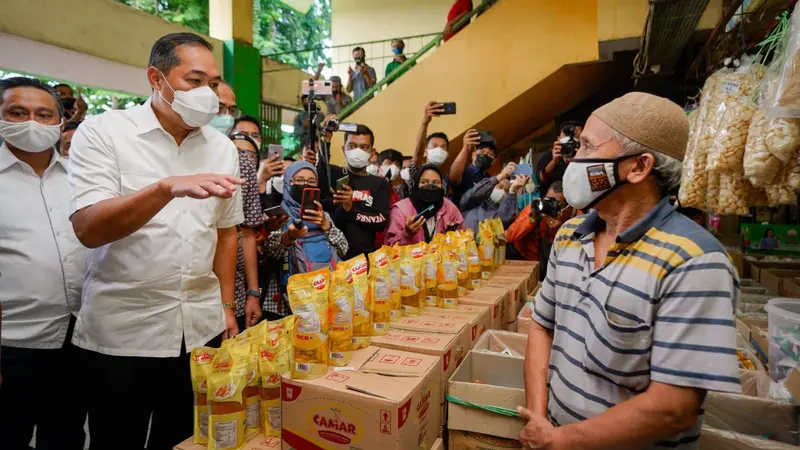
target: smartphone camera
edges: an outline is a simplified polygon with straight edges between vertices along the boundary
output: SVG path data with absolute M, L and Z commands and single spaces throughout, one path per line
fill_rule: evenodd
M 548 197 L 546 198 L 536 198 L 532 200 L 532 212 L 536 217 L 547 216 L 554 218 L 557 217 L 561 209 L 561 206 L 557 199 Z

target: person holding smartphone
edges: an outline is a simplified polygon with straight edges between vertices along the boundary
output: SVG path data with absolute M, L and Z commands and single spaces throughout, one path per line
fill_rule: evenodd
M 314 166 L 304 161 L 299 161 L 290 165 L 286 170 L 283 197 L 281 205 L 290 221 L 280 230 L 272 232 L 267 239 L 264 246 L 266 257 L 282 261 L 281 286 L 281 294 L 279 298 L 269 298 L 265 300 L 266 319 L 271 320 L 291 314 L 286 293 L 286 280 L 295 273 L 300 273 L 298 268 L 286 263 L 289 258 L 301 256 L 295 253 L 308 250 L 300 240 L 311 241 L 313 237 L 323 237 L 329 249 L 336 252 L 329 257 L 334 260 L 344 258 L 350 246 L 343 233 L 334 224 L 329 214 L 323 211 L 322 204 L 318 201 L 308 202 L 304 205 L 304 196 L 308 192 L 319 188 L 317 172 Z M 308 208 L 313 203 L 314 209 Z M 274 303 L 268 306 L 266 302 Z
M 433 165 L 423 165 L 413 183 L 410 197 L 402 200 L 391 207 L 389 215 L 389 225 L 386 235 L 386 245 L 393 245 L 397 242 L 401 245 L 412 245 L 423 241 L 429 243 L 435 234 L 464 229 L 464 220 L 456 205 L 444 196 L 444 184 L 442 170 Z

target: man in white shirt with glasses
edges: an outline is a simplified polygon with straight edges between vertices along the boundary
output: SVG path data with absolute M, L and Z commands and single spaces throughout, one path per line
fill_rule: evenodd
M 237 149 L 227 137 L 207 126 L 219 110 L 217 91 L 221 78 L 210 44 L 198 35 L 177 32 L 160 38 L 152 47 L 147 75 L 154 94 L 145 104 L 122 111 L 110 111 L 85 121 L 74 136 L 70 156 L 71 218 L 76 235 L 89 248 L 82 309 L 75 328 L 74 344 L 85 349 L 90 441 L 93 449 L 140 449 L 170 449 L 192 433 L 192 395 L 187 351 L 238 333 L 233 307 L 237 244 L 237 226 L 243 219 Z
M 54 149 L 64 125 L 64 111 L 55 91 L 37 79 L 21 77 L 0 80 L 0 137 L 4 142 L 0 147 L 0 284 L 0 304 L 2 311 L 0 362 L 0 447 L 12 450 L 27 449 L 36 428 L 36 449 L 83 450 L 86 410 L 82 380 L 84 374 L 77 363 L 80 353 L 71 343 L 74 315 L 79 312 L 86 251 L 76 237 L 69 222 L 66 161 Z M 52 388 L 57 385 L 58 395 L 55 403 Z

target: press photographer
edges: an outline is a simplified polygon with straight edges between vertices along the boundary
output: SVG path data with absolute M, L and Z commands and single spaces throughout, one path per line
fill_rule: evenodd
M 561 125 L 559 137 L 554 144 L 552 152 L 543 154 L 540 158 L 537 164 L 537 173 L 539 180 L 540 188 L 540 192 L 546 193 L 550 185 L 557 181 L 561 181 L 566 170 L 567 166 L 575 155 L 580 146 L 580 138 L 583 128 L 582 122 L 566 122 Z

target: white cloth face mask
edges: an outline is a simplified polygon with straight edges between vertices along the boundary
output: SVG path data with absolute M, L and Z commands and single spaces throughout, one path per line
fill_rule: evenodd
M 30 120 L 22 122 L 12 122 L 0 120 L 0 137 L 5 141 L 19 149 L 29 153 L 39 153 L 51 148 L 58 142 L 61 134 L 61 128 L 62 121 L 56 125 L 48 125 L 42 124 L 34 120 Z
M 427 159 L 430 164 L 437 166 L 441 166 L 447 160 L 448 156 L 448 151 L 440 147 L 434 147 L 427 150 Z
M 174 94 L 173 102 L 170 104 L 172 108 L 182 119 L 186 125 L 192 128 L 198 128 L 208 124 L 219 113 L 219 100 L 217 94 L 208 86 L 203 86 L 186 91 L 174 90 L 162 72 L 162 76 L 167 84 Z M 163 97 L 159 90 L 159 95 Z

